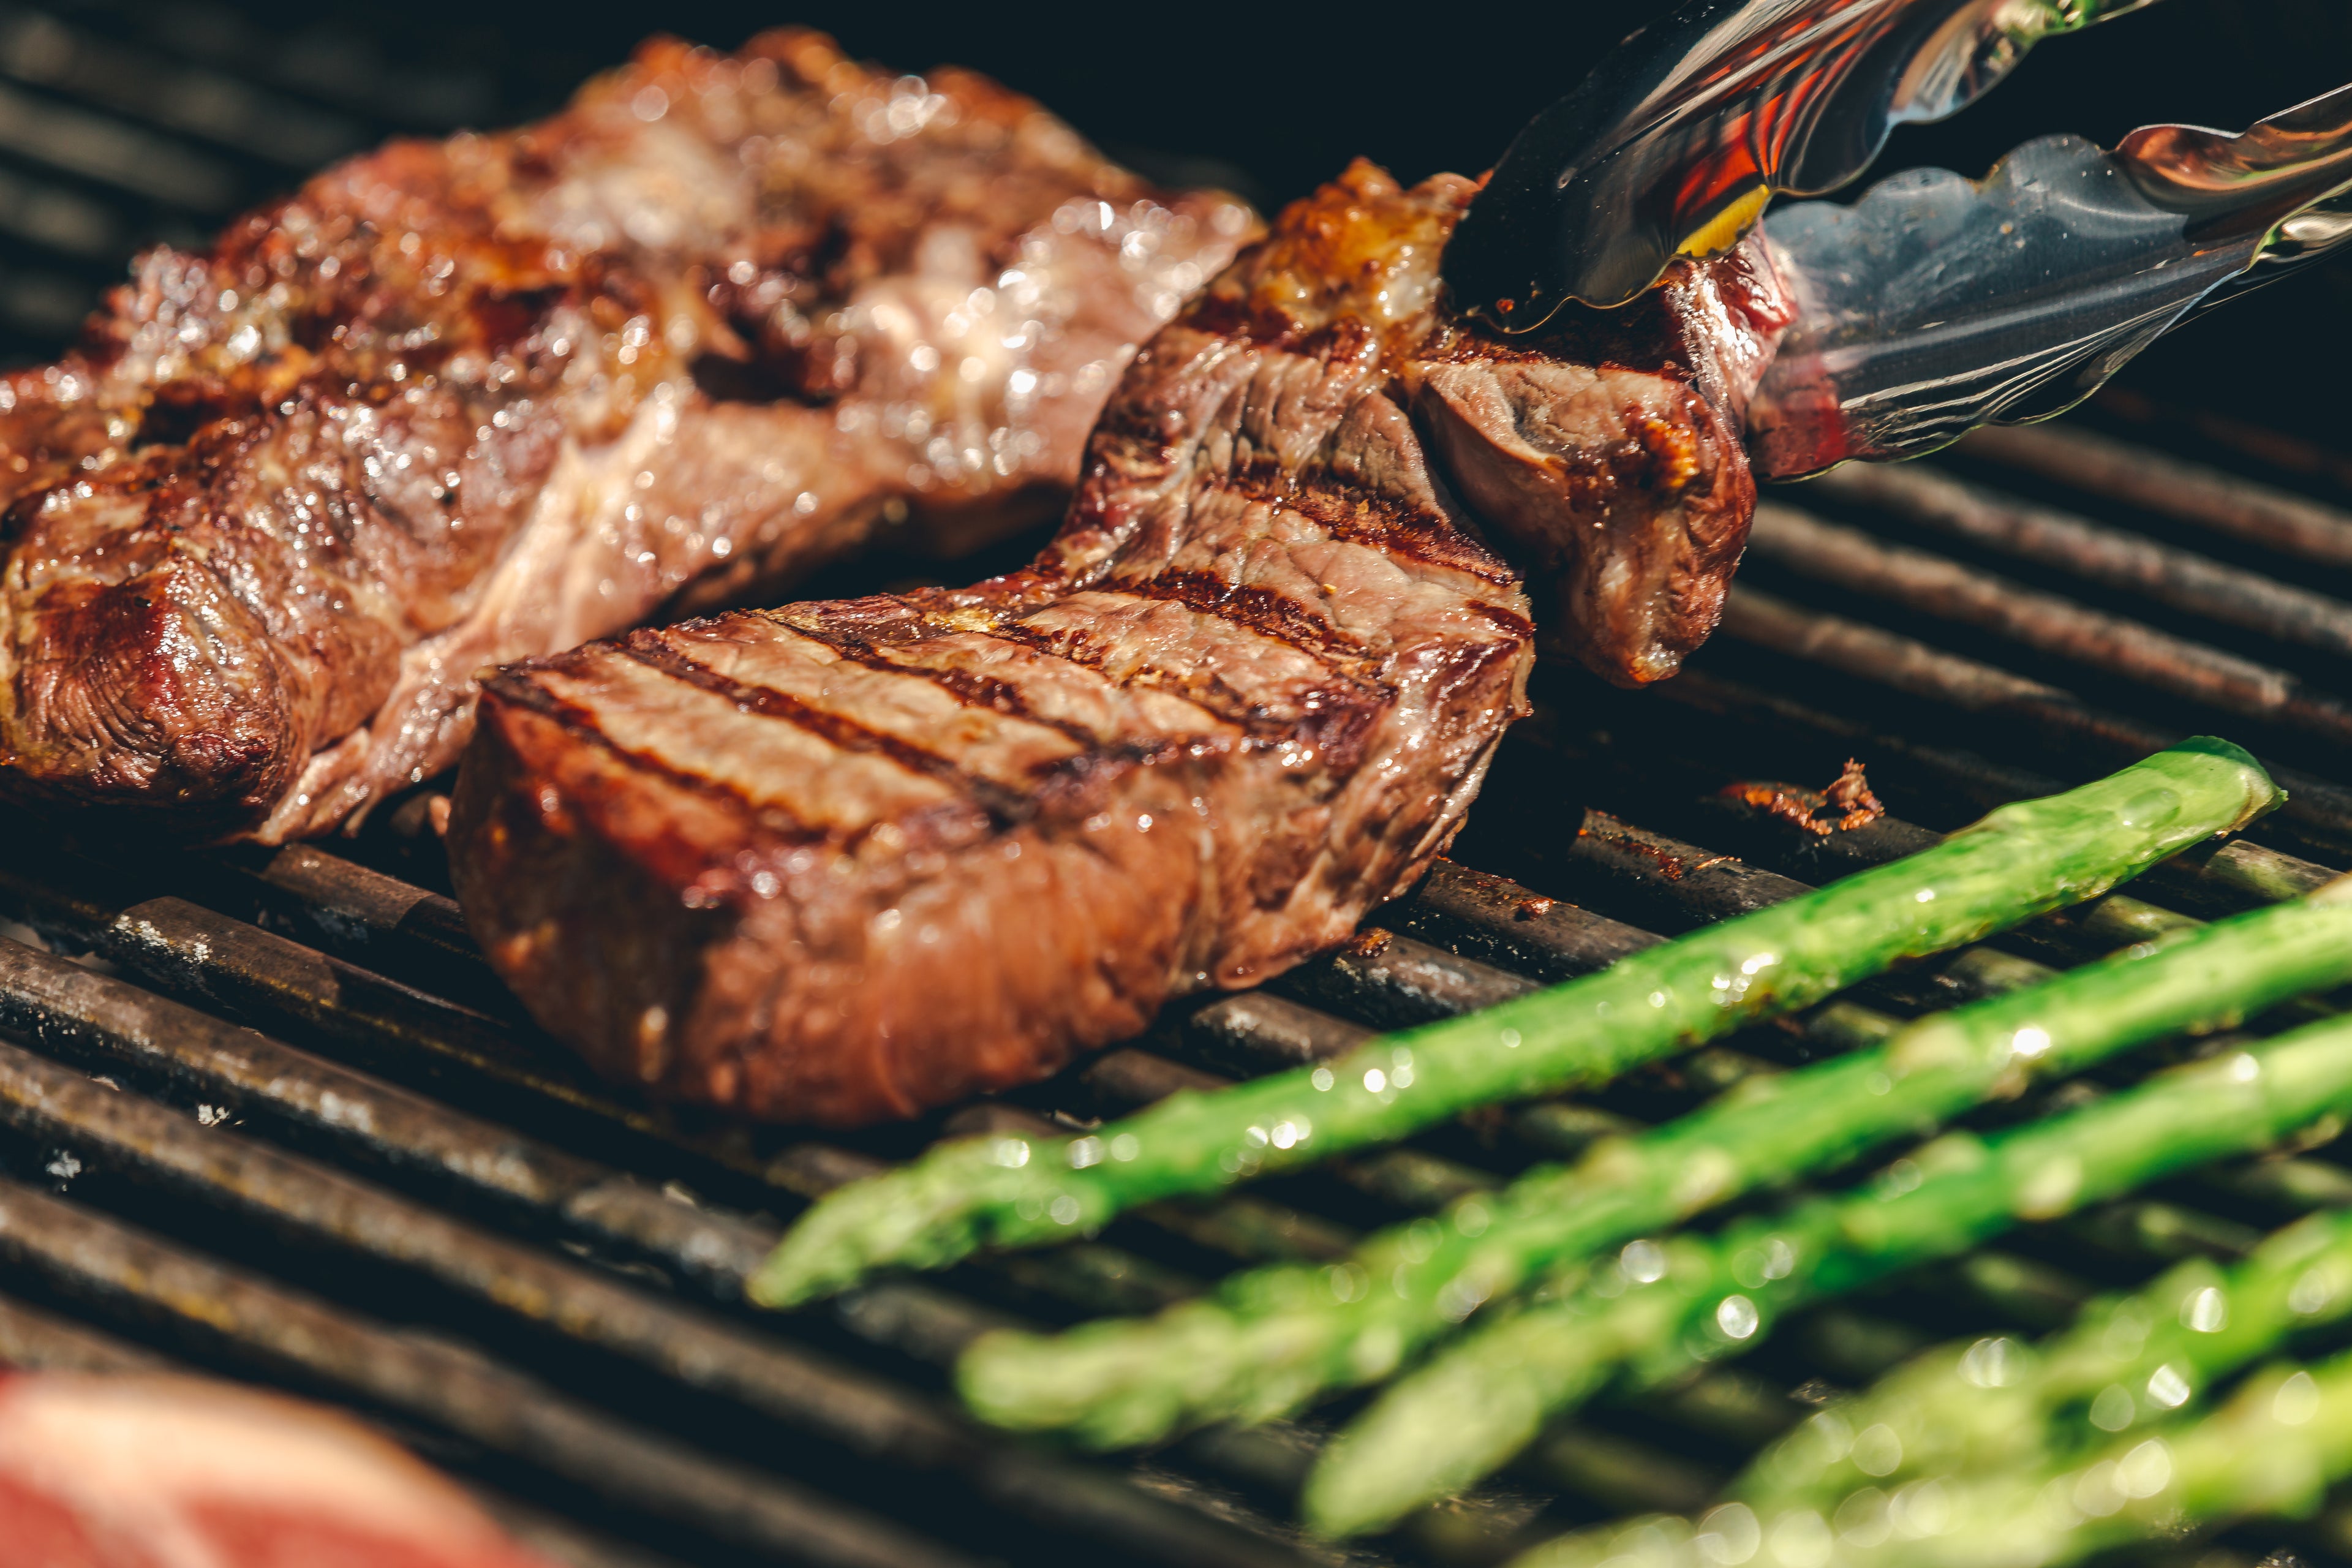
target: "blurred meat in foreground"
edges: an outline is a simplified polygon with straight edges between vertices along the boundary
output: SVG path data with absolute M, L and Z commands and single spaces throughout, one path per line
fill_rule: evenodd
M 51 1568 L 548 1568 L 508 1539 L 457 1486 L 340 1414 L 233 1385 L 179 1376 L 0 1373 L 0 1563 Z

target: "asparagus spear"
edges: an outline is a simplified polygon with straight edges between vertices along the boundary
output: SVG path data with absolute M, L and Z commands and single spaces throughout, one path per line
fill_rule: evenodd
M 2311 1368 L 2280 1364 L 2255 1375 L 2217 1413 L 2144 1435 L 2133 1434 L 2070 1465 L 2020 1464 L 1958 1479 L 1917 1480 L 1891 1493 L 1874 1486 L 1853 1493 L 1830 1517 L 1806 1507 L 1759 1516 L 1744 1503 L 1726 1503 L 1692 1526 L 1675 1518 L 1651 1518 L 1561 1538 L 1516 1558 L 1509 1568 L 1596 1568 L 1613 1560 L 1629 1568 L 2053 1568 L 2102 1551 L 2153 1538 L 2176 1539 L 2187 1529 L 2226 1520 L 2266 1515 L 2301 1517 L 2316 1510 L 2326 1484 L 2352 1473 L 2352 1353 Z
M 1535 1436 L 1543 1422 L 1613 1383 L 1644 1387 L 1759 1343 L 1788 1310 L 1856 1289 L 1918 1261 L 1959 1254 L 2018 1221 L 2051 1218 L 2190 1165 L 2264 1148 L 2325 1117 L 2352 1110 L 2352 1018 L 2336 1018 L 2299 1029 L 2257 1047 L 2179 1070 L 2075 1112 L 1986 1140 L 1953 1133 L 1894 1165 L 1868 1189 L 1734 1223 L 1714 1237 L 1633 1242 L 1580 1287 L 1469 1335 L 1396 1385 L 1323 1453 L 1302 1499 L 1310 1523 L 1330 1534 L 1352 1533 L 1390 1522 L 1418 1504 L 1455 1491 L 1501 1465 Z
M 2352 982 L 2352 878 L 2320 897 L 2182 931 L 2033 986 L 1913 1024 L 1883 1046 L 1790 1073 L 1751 1081 L 1700 1111 L 1641 1135 L 1604 1142 L 1573 1167 L 1538 1170 L 1500 1193 L 1466 1197 L 1438 1220 L 1418 1220 L 1381 1234 L 1339 1265 L 1270 1267 L 1236 1277 L 1214 1299 L 1181 1303 L 1148 1321 L 1103 1321 L 1053 1338 L 1002 1331 L 975 1342 L 958 1369 L 966 1401 L 986 1419 L 1017 1428 L 1068 1427 L 1099 1447 L 1150 1442 L 1177 1426 L 1223 1418 L 1263 1420 L 1291 1412 L 1322 1391 L 1383 1380 L 1413 1351 L 1447 1333 L 1483 1303 L 1506 1298 L 1563 1264 L 1661 1229 L 1747 1192 L 1829 1167 L 1895 1137 L 1920 1134 L 1986 1099 L 2020 1092 L 2032 1077 L 2071 1074 L 2121 1049 L 2183 1030 L 2218 1028 L 2289 997 Z
M 2172 1417 L 2219 1379 L 2274 1351 L 2294 1331 L 2352 1315 L 2352 1214 L 2315 1215 L 2273 1236 L 2239 1265 L 2225 1270 L 2202 1258 L 2184 1263 L 2140 1291 L 2094 1305 L 2073 1328 L 2033 1349 L 2000 1337 L 1940 1347 L 1888 1373 L 1865 1395 L 1819 1414 L 1759 1457 L 1732 1489 L 1766 1518 L 1807 1507 L 1827 1510 L 1865 1487 L 1892 1489 L 1911 1478 L 2069 1461 L 2088 1446 Z
M 999 1135 L 942 1145 L 910 1164 L 832 1193 L 801 1220 L 749 1285 L 754 1301 L 782 1307 L 845 1287 L 877 1266 L 942 1267 L 982 1246 L 1033 1246 L 1088 1233 L 1124 1209 L 1391 1141 L 1478 1105 L 1601 1082 L 1635 1065 L 1811 1003 L 1899 961 L 1949 948 L 2104 891 L 2168 855 L 2261 816 L 2283 797 L 2256 763 L 2228 742 L 2201 738 L 2183 742 L 2095 784 L 2053 797 L 2005 806 L 1926 852 L 1777 906 L 1633 954 L 1608 970 L 1486 1011 L 1379 1037 L 1340 1059 L 1204 1094 L 1181 1093 L 1087 1137 L 1056 1139 Z
M 1867 1538 L 1891 1494 L 1921 1476 L 1945 1481 L 2021 1468 L 2044 1476 L 2084 1464 L 2117 1437 L 2178 1418 L 2214 1381 L 2277 1349 L 2292 1331 L 2352 1316 L 2352 1212 L 2313 1215 L 2277 1233 L 2227 1271 L 2202 1258 L 2181 1265 L 2141 1290 L 2093 1304 L 2072 1328 L 2032 1349 L 2002 1337 L 1937 1347 L 1891 1373 L 1864 1395 L 1822 1413 L 1768 1448 L 1731 1489 L 1736 1500 L 1695 1524 L 1656 1516 L 1570 1536 L 1531 1552 L 1513 1568 L 1570 1568 L 1631 1554 L 1647 1568 L 1714 1568 L 1752 1556 L 1764 1533 L 1758 1521 L 1789 1531 L 1788 1546 L 1822 1542 L 1825 1520 Z

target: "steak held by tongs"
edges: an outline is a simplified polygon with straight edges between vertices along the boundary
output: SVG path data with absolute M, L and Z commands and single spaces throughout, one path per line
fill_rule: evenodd
M 1410 884 L 1451 838 L 1520 699 L 1539 619 L 1596 668 L 1630 683 L 1665 675 L 1710 630 L 1753 509 L 1738 419 L 1784 318 L 1773 280 L 1748 250 L 1675 268 L 1665 286 L 1622 312 L 1575 310 L 1507 344 L 1459 320 L 1444 302 L 1436 266 L 1475 184 L 1444 175 L 1409 190 L 1365 163 L 1301 204 L 1137 356 L 1097 427 L 1063 531 L 1030 568 L 970 587 L 722 616 L 518 666 L 489 680 L 448 836 L 458 889 L 491 961 L 541 1021 L 618 1079 L 762 1117 L 856 1124 L 1042 1076 L 1082 1049 L 1134 1033 L 1169 996 L 1261 980 L 1343 939 L 1368 909 Z
M 657 40 L 549 121 L 513 132 L 392 146 L 334 169 L 232 228 L 208 255 L 152 252 L 62 362 L 1 379 L 0 795 L 130 807 L 202 834 L 278 840 L 326 831 L 454 761 L 470 729 L 476 670 L 617 632 L 666 605 L 688 609 L 771 590 L 898 520 L 960 542 L 1058 510 L 1076 478 L 1087 431 L 1134 347 L 1230 258 L 1255 218 L 1229 198 L 1160 192 L 1100 158 L 1040 107 L 964 71 L 898 78 L 846 59 L 821 35 L 784 30 L 729 57 Z

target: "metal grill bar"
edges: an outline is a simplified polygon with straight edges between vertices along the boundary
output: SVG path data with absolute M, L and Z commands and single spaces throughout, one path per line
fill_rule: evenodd
M 0 1362 L 16 1366 L 112 1373 L 156 1372 L 172 1364 L 168 1359 L 68 1320 L 0 1297 Z
M 1734 589 L 1727 602 L 1721 635 L 1856 680 L 1937 703 L 1979 721 L 2021 732 L 2032 743 L 2036 761 L 2073 758 L 2076 771 L 2118 765 L 2178 741 L 2183 733 L 2100 710 L 2064 690 L 1862 622 L 1803 608 L 1751 585 Z M 2282 832 L 2317 853 L 2352 853 L 2352 793 L 2294 768 L 2274 768 L 2290 798 L 2267 832 Z
M 2352 566 L 2352 514 L 2273 486 L 2260 484 L 2074 426 L 1990 428 L 1975 433 L 1962 448 L 1967 455 L 2056 481 L 2063 486 L 2299 559 L 2333 566 Z
M 1768 504 L 1759 507 L 1750 548 L 1753 557 L 1816 582 L 1999 636 L 2037 653 L 2250 720 L 2305 732 L 2336 744 L 2352 743 L 2352 710 L 2286 672 L 2116 615 L 2106 614 L 1925 552 L 1879 542 L 1863 531 L 1826 523 L 1790 508 Z
M 2326 652 L 2352 655 L 2352 605 L 2125 531 L 2043 506 L 2026 504 L 1924 468 L 1856 465 L 1824 476 L 1802 493 L 1808 501 L 1825 500 L 1928 529 L 1952 539 L 2058 571 L 2210 620 Z

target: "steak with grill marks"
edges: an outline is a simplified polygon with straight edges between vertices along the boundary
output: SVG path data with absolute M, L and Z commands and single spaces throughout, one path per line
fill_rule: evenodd
M 0 380 L 0 794 L 139 808 L 195 831 L 272 841 L 326 831 L 455 760 L 471 724 L 474 671 L 635 626 L 665 603 L 690 609 L 772 589 L 901 516 L 950 543 L 1054 513 L 1075 484 L 1087 432 L 1131 350 L 1230 258 L 1255 220 L 1230 199 L 1162 194 L 1099 158 L 1037 105 L 963 71 L 900 78 L 848 61 L 822 36 L 785 30 L 728 58 L 658 39 L 551 121 L 512 133 L 394 145 L 337 168 L 231 228 L 211 254 L 150 253 L 66 360 Z
M 692 622 L 507 668 L 491 679 L 457 789 L 448 844 L 459 892 L 489 959 L 543 1023 L 615 1078 L 765 1118 L 857 1124 L 1040 1077 L 1083 1048 L 1134 1034 L 1171 994 L 1257 982 L 1346 937 L 1369 908 L 1406 888 L 1450 841 L 1521 698 L 1535 641 L 1520 574 L 1486 542 L 1462 498 L 1528 557 L 1572 582 L 1573 640 L 1622 675 L 1656 674 L 1706 632 L 1753 497 L 1736 440 L 1738 405 L 1769 350 L 1777 299 L 1746 256 L 1680 269 L 1669 289 L 1626 315 L 1576 318 L 1538 344 L 1492 344 L 1446 316 L 1435 262 L 1475 185 L 1444 175 L 1408 191 L 1362 163 L 1304 203 L 1139 354 L 1094 435 L 1085 478 L 1061 533 L 1030 568 L 965 589 L 805 605 Z M 1430 464 L 1416 411 L 1452 465 L 1452 484 Z

